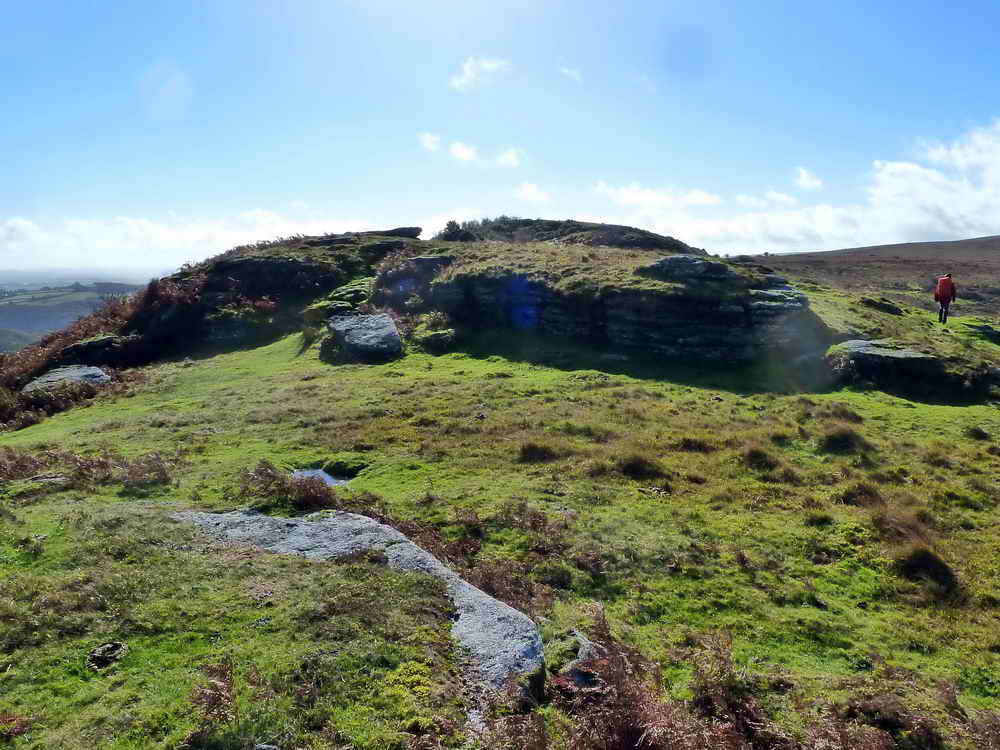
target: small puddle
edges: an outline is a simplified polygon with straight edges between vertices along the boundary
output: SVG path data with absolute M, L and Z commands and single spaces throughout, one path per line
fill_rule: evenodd
M 292 472 L 292 476 L 297 479 L 310 478 L 319 478 L 329 486 L 338 486 L 347 484 L 349 480 L 335 477 L 321 469 L 300 469 Z

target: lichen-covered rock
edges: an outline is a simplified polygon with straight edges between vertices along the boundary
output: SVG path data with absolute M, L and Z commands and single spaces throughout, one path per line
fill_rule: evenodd
M 60 355 L 60 362 L 64 364 L 89 365 L 93 366 L 104 365 L 118 365 L 127 362 L 135 349 L 140 345 L 141 338 L 135 335 L 127 336 L 105 333 L 91 337 L 67 346 Z
M 413 239 L 417 239 L 423 231 L 421 227 L 401 227 L 392 229 L 367 231 L 359 234 L 392 237 L 400 237 Z
M 394 321 L 388 314 L 381 314 L 341 316 L 333 318 L 329 324 L 332 342 L 348 357 L 368 362 L 382 362 L 397 358 L 402 354 L 403 346 L 402 339 Z
M 454 257 L 449 255 L 429 255 L 414 257 L 409 259 L 409 263 L 412 264 L 418 275 L 427 276 L 433 276 L 454 262 Z
M 903 347 L 890 341 L 880 340 L 849 340 L 831 347 L 826 356 L 827 364 L 839 382 L 870 384 L 884 390 L 914 397 L 940 400 L 977 398 L 985 394 L 992 384 L 988 367 L 979 372 L 952 369 L 947 361 L 935 356 Z
M 438 354 L 446 352 L 452 345 L 456 338 L 456 331 L 452 328 L 437 330 L 429 330 L 425 328 L 419 328 L 413 332 L 412 341 L 428 352 Z
M 939 359 L 931 355 L 904 348 L 887 341 L 849 340 L 833 346 L 827 354 L 827 358 L 834 370 L 848 374 L 852 372 L 868 378 L 879 379 L 889 376 L 897 378 L 902 377 L 926 376 L 943 372 L 943 365 Z
M 744 275 L 730 269 L 724 271 L 714 268 L 715 262 L 689 255 L 674 278 L 699 279 L 707 283 L 682 283 L 661 289 L 610 286 L 588 293 L 572 293 L 557 289 L 543 280 L 516 275 L 505 276 L 469 274 L 431 283 L 427 296 L 432 304 L 458 320 L 523 329 L 536 329 L 555 335 L 616 347 L 636 349 L 667 358 L 694 361 L 749 361 L 767 356 L 793 356 L 809 351 L 824 351 L 830 342 L 830 331 L 810 310 L 807 296 L 786 284 Z
M 105 385 L 111 382 L 111 377 L 98 367 L 90 366 L 67 366 L 55 369 L 33 380 L 22 388 L 22 393 L 28 393 L 39 390 L 54 388 L 66 385 L 87 385 L 96 387 Z
M 721 262 L 708 260 L 700 256 L 689 254 L 680 254 L 663 257 L 652 263 L 638 268 L 636 272 L 669 281 L 688 282 L 696 279 L 709 280 L 731 280 L 736 278 L 738 274 L 728 265 Z
M 314 259 L 274 256 L 250 256 L 216 261 L 206 279 L 204 292 L 231 293 L 235 288 L 240 294 L 253 298 L 267 296 L 277 299 L 314 296 L 333 290 L 345 281 L 347 277 L 344 271 L 334 263 L 325 263 Z
M 276 553 L 296 555 L 315 560 L 334 560 L 373 550 L 382 552 L 391 568 L 427 574 L 442 581 L 455 608 L 457 617 L 452 627 L 452 636 L 470 658 L 464 677 L 474 700 L 469 720 L 475 729 L 485 728 L 484 712 L 503 692 L 512 680 L 526 682 L 530 691 L 538 691 L 544 678 L 544 662 L 541 638 L 535 625 L 527 615 L 497 600 L 465 581 L 456 573 L 394 528 L 357 514 L 336 512 L 314 514 L 301 519 L 276 518 L 248 511 L 226 513 L 179 512 L 171 516 L 177 520 L 193 523 L 207 533 L 223 541 L 247 545 Z

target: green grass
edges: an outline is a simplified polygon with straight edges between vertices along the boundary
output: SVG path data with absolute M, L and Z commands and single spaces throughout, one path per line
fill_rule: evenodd
M 922 309 L 915 298 L 903 315 L 896 315 L 862 306 L 858 295 L 812 284 L 799 282 L 793 279 L 809 296 L 812 308 L 835 332 L 855 338 L 888 339 L 906 347 L 945 358 L 953 370 L 969 370 L 995 363 L 1000 359 L 1000 346 L 984 337 L 968 326 L 997 325 L 997 321 L 974 316 L 952 314 L 946 327 L 938 323 L 936 311 Z
M 0 298 L 0 308 L 7 306 L 46 306 L 77 302 L 96 302 L 101 298 L 101 294 L 89 291 L 74 291 L 70 289 L 53 289 L 55 290 L 28 291 L 5 297 Z
M 444 251 L 456 256 L 456 262 L 439 275 L 440 281 L 475 277 L 484 278 L 522 275 L 527 278 L 541 280 L 557 291 L 591 296 L 612 290 L 645 290 L 662 293 L 679 292 L 693 294 L 701 289 L 706 293 L 724 293 L 733 291 L 732 284 L 718 285 L 705 282 L 693 288 L 635 273 L 637 269 L 665 255 L 665 251 L 656 251 L 609 247 L 592 247 L 544 242 L 526 243 L 484 242 L 480 243 L 434 243 Z M 749 267 L 733 267 L 750 282 L 759 280 L 759 276 Z
M 26 346 L 34 341 L 34 337 L 32 335 L 18 331 L 4 328 L 0 328 L 0 352 L 9 351 L 16 351 Z
M 352 568 L 249 555 L 239 565 L 162 520 L 165 510 L 180 507 L 226 508 L 237 473 L 264 458 L 286 467 L 316 465 L 346 453 L 367 463 L 348 491 L 378 493 L 394 516 L 435 525 L 446 539 L 463 535 L 460 513 L 474 510 L 482 521 L 481 558 L 521 562 L 538 586 L 554 585 L 542 628 L 554 666 L 571 629 L 587 625 L 594 600 L 603 605 L 616 634 L 664 666 L 664 689 L 685 696 L 690 667 L 671 654 L 701 632 L 729 630 L 738 659 L 784 675 L 794 687 L 768 698 L 773 717 L 793 730 L 803 721 L 793 706 L 848 698 L 875 677 L 862 670 L 873 653 L 915 677 L 894 687 L 919 703 L 940 679 L 958 683 L 962 704 L 971 709 L 1000 706 L 1000 697 L 985 676 L 1000 667 L 1000 582 L 998 504 L 1000 413 L 994 405 L 926 405 L 871 391 L 780 395 L 769 370 L 673 366 L 620 358 L 552 339 L 494 334 L 479 338 L 476 349 L 436 357 L 417 353 L 387 365 L 325 365 L 295 335 L 261 348 L 151 367 L 132 395 L 60 414 L 24 431 L 0 435 L 0 446 L 95 453 L 107 449 L 135 456 L 155 450 L 178 458 L 174 485 L 140 501 L 105 489 L 94 498 L 69 491 L 7 501 L 26 525 L 17 535 L 50 534 L 35 562 L 7 541 L 3 574 L 36 577 L 27 591 L 62 590 L 90 564 L 135 579 L 144 597 L 136 623 L 168 618 L 168 635 L 135 632 L 120 693 L 77 693 L 76 686 L 97 684 L 78 667 L 87 648 L 129 627 L 113 614 L 80 635 L 54 634 L 41 651 L 1 656 L 16 667 L 3 675 L 1 707 L 38 717 L 40 729 L 15 747 L 69 736 L 86 728 L 129 748 L 178 737 L 191 729 L 190 694 L 200 664 L 216 662 L 231 648 L 240 668 L 282 678 L 306 649 L 359 648 L 357 631 L 327 631 L 292 642 L 295 607 L 311 604 L 316 586 L 357 576 Z M 895 564 L 914 539 L 887 532 L 912 518 L 962 582 L 962 601 L 942 601 L 929 584 L 900 577 Z M 386 617 L 403 619 L 396 632 L 412 634 L 428 628 L 439 635 L 431 655 L 407 651 L 400 663 L 446 661 L 441 620 L 408 613 L 428 586 L 367 566 L 364 573 L 394 592 Z M 324 696 L 322 721 L 345 727 L 399 723 L 411 714 L 401 699 L 384 706 L 359 687 L 346 698 Z M 255 579 L 279 580 L 299 591 L 264 632 L 248 626 L 259 613 L 237 593 L 245 563 Z M 76 531 L 71 519 L 81 512 L 91 518 L 123 518 L 139 541 L 153 535 L 184 541 L 178 549 L 137 541 L 129 563 L 99 551 L 117 539 Z M 312 747 L 335 747 L 286 696 L 282 716 L 261 716 L 260 732 L 306 732 Z M 872 447 L 862 452 L 826 453 L 820 438 L 836 425 L 846 425 Z M 875 508 L 843 503 L 844 492 L 862 482 L 876 485 L 885 502 Z M 664 475 L 632 474 L 622 468 L 635 455 L 656 463 Z M 543 530 L 515 519 L 520 503 L 549 520 Z M 520 448 L 529 443 L 552 449 L 546 461 L 523 462 Z M 224 633 L 221 642 L 183 639 L 183 628 Z M 970 425 L 982 427 L 989 439 L 968 437 Z M 122 726 L 121 713 L 149 718 Z M 446 710 L 421 706 L 421 717 Z M 444 689 L 432 679 L 429 696 Z
M 174 748 L 199 728 L 205 731 L 200 747 L 239 748 L 256 741 L 316 747 L 320 735 L 362 748 L 405 747 L 405 730 L 428 725 L 438 716 L 461 722 L 449 634 L 450 607 L 438 583 L 419 575 L 395 573 L 364 559 L 339 565 L 212 547 L 186 528 L 162 518 L 167 496 L 151 505 L 66 491 L 16 511 L 17 522 L 0 535 L 0 643 L 4 668 L 0 678 L 0 710 L 30 718 L 33 731 L 14 741 L 14 747 Z M 196 689 L 208 685 L 208 670 L 220 664 L 232 667 L 235 702 L 212 721 L 193 696 Z M 129 650 L 121 661 L 100 673 L 86 667 L 90 649 L 113 639 L 127 642 Z

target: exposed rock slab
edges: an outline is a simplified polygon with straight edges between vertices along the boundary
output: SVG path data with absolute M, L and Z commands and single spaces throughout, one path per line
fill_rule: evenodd
M 863 375 L 878 376 L 885 371 L 897 376 L 925 375 L 942 369 L 942 363 L 935 356 L 900 347 L 889 342 L 856 339 L 843 342 L 831 348 L 828 358 L 836 369 L 852 368 Z
M 54 369 L 38 378 L 31 381 L 23 387 L 22 392 L 26 393 L 67 385 L 88 385 L 98 387 L 110 383 L 112 379 L 101 368 L 90 366 L 67 366 Z
M 361 232 L 362 235 L 369 235 L 395 237 L 402 237 L 412 239 L 418 239 L 422 231 L 422 227 L 399 227 L 386 230 L 377 230 Z
M 726 280 L 736 278 L 737 274 L 732 268 L 724 263 L 713 261 L 691 254 L 678 254 L 661 258 L 654 262 L 637 269 L 637 273 L 641 273 L 669 281 L 688 281 L 696 279 L 713 280 Z
M 127 358 L 129 349 L 138 345 L 140 337 L 136 336 L 127 336 L 105 333 L 77 342 L 66 347 L 60 355 L 60 361 L 65 364 L 86 365 L 92 366 L 121 364 Z
M 457 613 L 457 619 L 452 627 L 452 636 L 468 655 L 469 663 L 465 676 L 476 706 L 470 713 L 470 721 L 477 730 L 484 726 L 483 713 L 490 703 L 513 680 L 540 681 L 543 677 L 542 642 L 536 627 L 529 617 L 479 590 L 394 528 L 357 514 L 338 512 L 314 514 L 301 519 L 276 518 L 249 511 L 235 511 L 227 513 L 180 512 L 172 515 L 173 519 L 193 523 L 215 538 L 228 542 L 248 545 L 275 553 L 296 555 L 315 560 L 333 560 L 372 550 L 383 553 L 392 568 L 431 575 L 442 581 Z
M 369 362 L 380 362 L 390 360 L 401 356 L 403 348 L 402 339 L 394 321 L 388 314 L 381 313 L 370 315 L 355 315 L 334 317 L 328 325 L 336 343 L 347 356 Z
M 825 351 L 831 340 L 830 331 L 809 308 L 808 297 L 776 276 L 752 280 L 723 264 L 692 255 L 665 257 L 660 267 L 679 284 L 662 290 L 626 287 L 607 287 L 589 295 L 560 290 L 544 280 L 517 275 L 462 274 L 442 281 L 432 280 L 425 295 L 435 307 L 449 313 L 456 320 L 475 321 L 482 326 L 498 325 L 521 329 L 537 329 L 553 335 L 641 351 L 660 357 L 688 361 L 750 361 L 769 356 L 795 356 L 807 351 Z
M 888 340 L 873 340 L 855 339 L 845 341 L 830 348 L 825 357 L 826 364 L 836 379 L 842 382 L 868 384 L 890 392 L 919 399 L 968 401 L 991 397 L 991 388 L 1000 383 L 995 368 L 985 365 L 974 369 L 964 368 L 958 363 L 905 347 Z

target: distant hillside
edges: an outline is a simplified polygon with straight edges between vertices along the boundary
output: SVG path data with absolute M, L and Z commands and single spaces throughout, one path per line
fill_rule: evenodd
M 760 256 L 759 261 L 780 272 L 843 290 L 883 295 L 900 302 L 929 308 L 933 303 L 930 293 L 934 280 L 945 273 L 952 272 L 957 282 L 962 309 L 969 314 L 1000 315 L 1000 235 L 954 241 L 908 243 L 854 248 L 823 252 Z
M 494 240 L 513 242 L 544 242 L 553 241 L 565 244 L 643 249 L 681 253 L 706 254 L 704 250 L 693 248 L 677 239 L 629 226 L 567 220 L 524 219 L 513 217 L 502 216 L 497 218 L 468 221 L 460 223 L 450 221 L 445 230 L 436 235 L 435 239 L 459 241 Z
M 46 332 L 61 328 L 80 317 L 90 313 L 108 296 L 128 294 L 138 289 L 137 285 L 111 282 L 95 282 L 87 285 L 79 284 L 28 290 L 0 290 L 0 328 L 28 336 L 29 341 Z
M 32 336 L 18 331 L 8 329 L 0 328 L 0 352 L 11 351 L 16 351 L 31 343 L 34 339 Z

